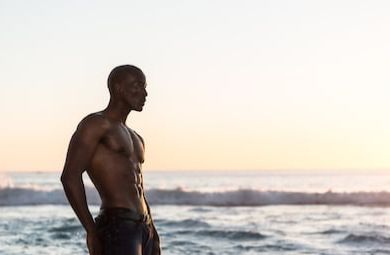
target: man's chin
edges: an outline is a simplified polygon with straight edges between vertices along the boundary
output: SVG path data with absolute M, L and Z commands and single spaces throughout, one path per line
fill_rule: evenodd
M 143 106 L 140 106 L 136 108 L 133 110 L 140 112 L 143 110 Z

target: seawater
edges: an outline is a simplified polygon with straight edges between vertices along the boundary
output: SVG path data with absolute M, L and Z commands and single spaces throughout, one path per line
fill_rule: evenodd
M 146 196 L 151 205 L 156 227 L 160 235 L 163 254 L 327 254 L 331 255 L 352 254 L 390 254 L 390 176 L 385 173 L 377 174 L 296 173 L 244 172 L 181 172 L 145 172 Z M 85 242 L 85 233 L 74 213 L 68 204 L 59 182 L 59 173 L 5 173 L 0 175 L 0 254 L 88 254 Z M 94 217 L 98 212 L 100 200 L 88 177 L 84 174 L 88 203 Z

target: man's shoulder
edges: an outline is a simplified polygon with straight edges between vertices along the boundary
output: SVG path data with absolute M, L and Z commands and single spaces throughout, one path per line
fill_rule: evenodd
M 108 130 L 110 126 L 110 123 L 101 112 L 95 112 L 87 115 L 82 118 L 77 127 L 77 129 L 82 129 L 95 130 Z

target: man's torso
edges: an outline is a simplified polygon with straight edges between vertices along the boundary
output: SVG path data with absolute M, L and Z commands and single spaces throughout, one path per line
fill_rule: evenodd
M 98 144 L 89 164 L 87 171 L 88 175 L 98 191 L 102 200 L 102 207 L 124 207 L 129 208 L 141 214 L 147 213 L 147 208 L 144 196 L 143 182 L 143 178 L 141 170 L 141 165 L 144 160 L 144 145 L 141 137 L 132 130 L 122 123 L 110 120 L 100 112 L 94 114 L 103 116 L 110 124 L 110 127 Z

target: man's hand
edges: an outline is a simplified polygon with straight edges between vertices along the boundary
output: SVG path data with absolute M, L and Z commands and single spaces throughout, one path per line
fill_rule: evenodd
M 87 232 L 86 241 L 87 241 L 87 245 L 89 252 L 90 255 L 103 255 L 102 245 L 100 240 L 96 232 Z

